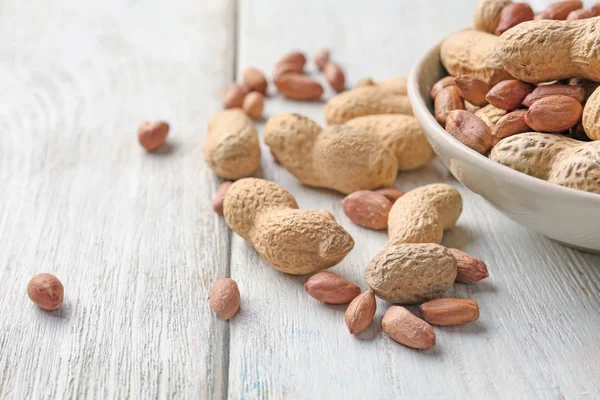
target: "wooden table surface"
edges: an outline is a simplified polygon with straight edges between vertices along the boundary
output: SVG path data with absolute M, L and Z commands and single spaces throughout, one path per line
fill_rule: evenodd
M 481 320 L 465 326 L 437 328 L 438 345 L 429 351 L 415 351 L 395 343 L 381 332 L 381 317 L 389 305 L 380 300 L 374 324 L 358 337 L 347 334 L 342 307 L 323 306 L 303 291 L 304 277 L 288 276 L 273 270 L 212 211 L 210 198 L 220 182 L 201 159 L 208 118 L 220 108 L 220 95 L 247 65 L 269 72 L 280 55 L 295 48 L 311 53 L 321 46 L 332 48 L 332 57 L 345 68 L 350 87 L 365 75 L 380 79 L 407 74 L 412 63 L 429 47 L 449 33 L 469 25 L 476 1 L 175 0 L 157 1 L 2 0 L 0 10 L 0 399 L 94 398 L 369 399 L 595 399 L 600 398 L 600 256 L 569 249 L 513 223 L 455 181 L 438 161 L 418 172 L 400 174 L 395 185 L 405 190 L 429 183 L 446 181 L 461 190 L 465 208 L 457 227 L 445 233 L 444 244 L 462 249 L 487 261 L 491 278 L 476 285 L 457 285 L 448 294 L 477 300 L 481 308 Z M 363 273 L 368 261 L 386 245 L 386 234 L 358 228 L 343 214 L 340 194 L 303 187 L 283 168 L 276 165 L 263 145 L 262 169 L 256 175 L 277 182 L 296 196 L 301 208 L 328 208 L 357 241 L 354 250 L 333 270 L 366 289 Z M 25 293 L 28 280 L 38 272 L 52 272 L 64 282 L 66 300 L 61 310 L 46 313 L 34 306 Z M 208 307 L 208 294 L 214 280 L 228 275 L 238 281 L 242 298 L 242 309 L 230 322 L 218 320 Z M 168 150 L 150 156 L 139 147 L 134 132 L 144 119 L 167 119 L 172 126 Z M 290 102 L 274 95 L 266 104 L 266 117 L 281 112 L 299 112 L 324 124 L 323 104 Z

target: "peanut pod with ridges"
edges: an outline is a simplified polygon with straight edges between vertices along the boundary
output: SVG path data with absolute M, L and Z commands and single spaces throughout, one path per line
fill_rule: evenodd
M 500 141 L 491 151 L 490 159 L 516 170 L 547 181 L 553 183 L 572 188 L 600 194 L 600 141 L 582 142 L 561 135 L 532 132 L 528 132 L 511 136 Z
M 344 125 L 354 127 L 369 135 L 381 137 L 386 145 L 394 151 L 397 159 L 399 171 L 407 171 L 419 168 L 430 162 L 434 155 L 433 151 L 416 118 L 410 115 L 392 114 L 384 114 L 359 117 L 349 121 Z
M 494 85 L 499 82 L 506 79 L 511 79 L 511 76 L 505 71 L 500 58 L 496 52 L 495 48 L 499 40 L 498 36 L 488 33 L 469 29 L 461 31 L 450 36 L 442 43 L 440 53 L 442 63 L 450 75 L 457 77 L 468 75 L 483 81 L 490 85 Z
M 585 78 L 595 81 L 600 81 L 600 16 L 591 19 L 558 21 L 550 20 L 536 20 L 522 23 L 507 31 L 500 37 L 496 50 L 497 56 L 506 70 L 517 79 L 527 82 L 536 83 L 572 78 Z
M 404 243 L 441 243 L 444 230 L 454 227 L 462 211 L 462 199 L 460 193 L 452 186 L 445 184 L 432 184 L 414 189 L 406 193 L 395 202 L 390 211 L 388 221 L 389 245 L 396 245 Z
M 457 274 L 457 262 L 450 250 L 441 245 L 430 243 L 412 243 L 410 244 L 390 245 L 376 255 L 366 268 L 365 278 L 369 286 L 379 297 L 392 303 L 409 304 L 428 300 L 448 289 L 455 281 Z
M 252 120 L 239 109 L 231 109 L 217 112 L 209 122 L 207 138 L 204 145 L 203 153 L 205 162 L 220 177 L 233 180 L 250 176 L 257 170 L 260 165 L 261 154 L 258 139 L 258 135 Z
M 297 275 L 315 272 L 338 264 L 354 246 L 353 238 L 336 222 L 317 210 L 299 210 L 295 199 L 289 192 L 272 182 L 254 178 L 246 178 L 234 182 L 226 192 L 224 204 L 224 217 L 231 229 L 253 245 L 259 254 L 276 269 L 285 273 Z
M 398 89 L 399 85 L 389 84 L 389 86 L 378 84 L 375 85 L 363 86 L 340 93 L 329 100 L 325 107 L 325 119 L 329 125 L 336 124 L 342 124 L 352 119 L 366 115 L 387 114 L 402 114 L 411 115 L 413 114 L 410 102 L 406 94 L 402 94 Z
M 351 126 L 335 125 L 323 129 L 309 118 L 297 114 L 283 113 L 274 116 L 267 122 L 264 132 L 264 139 L 275 159 L 302 183 L 308 186 L 328 188 L 347 194 L 360 190 L 369 190 L 391 185 L 394 181 L 398 170 L 398 162 L 392 149 L 388 147 L 383 139 Z
M 598 87 L 589 98 L 586 103 L 584 109 L 582 122 L 586 135 L 591 139 L 596 141 L 600 141 L 600 87 Z

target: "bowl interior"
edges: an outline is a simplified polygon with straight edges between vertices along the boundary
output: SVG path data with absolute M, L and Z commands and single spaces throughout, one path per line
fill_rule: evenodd
M 571 245 L 586 249 L 600 250 L 600 201 L 600 195 L 561 186 L 527 175 L 495 162 L 467 147 L 450 135 L 438 124 L 433 115 L 433 103 L 429 95 L 430 90 L 434 83 L 447 74 L 440 61 L 440 44 L 427 52 L 413 67 L 408 80 L 408 90 L 414 113 L 434 150 L 453 175 L 470 190 L 480 195 L 511 219 L 547 236 Z
M 534 185 L 536 190 L 546 194 L 581 197 L 596 202 L 600 207 L 600 194 L 591 193 L 554 184 L 514 170 L 489 159 L 466 146 L 446 132 L 435 119 L 433 113 L 433 102 L 429 94 L 432 87 L 438 80 L 448 75 L 442 65 L 440 58 L 440 43 L 427 52 L 415 65 L 411 71 L 408 82 L 409 95 L 415 115 L 425 130 L 427 136 L 438 155 L 448 149 L 459 154 L 470 162 L 475 163 L 488 173 L 501 175 L 507 179 L 511 179 L 515 185 L 526 187 Z

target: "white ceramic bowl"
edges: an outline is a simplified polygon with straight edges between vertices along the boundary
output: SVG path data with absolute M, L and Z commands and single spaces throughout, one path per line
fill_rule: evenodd
M 453 175 L 471 191 L 480 195 L 509 218 L 527 227 L 548 237 L 577 248 L 594 251 L 600 251 L 600 195 L 563 187 L 524 174 L 497 163 L 463 145 L 444 130 L 437 122 L 432 114 L 433 106 L 429 94 L 432 85 L 446 74 L 441 64 L 438 45 L 425 54 L 412 69 L 408 82 L 408 92 L 414 112 L 434 150 Z

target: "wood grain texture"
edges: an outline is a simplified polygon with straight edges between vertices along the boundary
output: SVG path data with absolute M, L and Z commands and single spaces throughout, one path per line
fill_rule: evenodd
M 479 197 L 464 188 L 437 162 L 417 172 L 400 174 L 395 185 L 405 190 L 432 182 L 448 182 L 460 189 L 466 207 L 457 227 L 445 233 L 444 244 L 462 249 L 487 261 L 491 275 L 489 279 L 476 285 L 456 285 L 447 295 L 475 299 L 481 307 L 481 320 L 465 326 L 436 328 L 438 343 L 434 349 L 420 353 L 397 344 L 382 333 L 380 323 L 388 304 L 380 300 L 373 326 L 355 338 L 347 333 L 342 306 L 324 306 L 306 294 L 302 286 L 307 277 L 286 276 L 269 267 L 246 242 L 233 235 L 230 272 L 242 291 L 242 308 L 231 324 L 229 399 L 400 398 L 489 399 L 518 398 L 554 399 L 594 398 L 600 396 L 600 349 L 596 344 L 600 323 L 598 312 L 600 301 L 600 256 L 575 251 L 537 235 L 505 218 Z M 298 48 L 310 54 L 321 46 L 332 48 L 332 59 L 342 64 L 351 86 L 365 75 L 378 79 L 407 74 L 411 65 L 425 50 L 446 35 L 470 24 L 476 2 L 402 1 L 361 2 L 279 1 L 257 0 L 240 4 L 238 77 L 245 66 L 256 66 L 270 73 L 274 62 L 285 52 Z M 263 169 L 258 175 L 277 182 L 296 196 L 301 208 L 323 208 L 331 211 L 357 242 L 354 250 L 333 271 L 366 288 L 363 273 L 368 262 L 388 242 L 385 233 L 373 232 L 353 225 L 341 210 L 341 195 L 328 191 L 304 187 L 280 166 L 274 164 L 267 148 L 263 148 Z M 275 96 L 266 103 L 266 117 L 281 112 L 299 112 L 324 124 L 322 104 L 295 103 Z M 309 63 L 311 74 L 317 69 Z
M 223 398 L 226 394 L 228 331 L 227 323 L 217 320 L 208 307 L 208 293 L 214 279 L 228 274 L 229 233 L 223 220 L 212 212 L 210 198 L 219 183 L 201 159 L 206 121 L 220 106 L 215 93 L 232 79 L 234 61 L 234 1 L 110 1 L 99 2 L 53 1 L 3 1 L 0 11 L 0 127 L 0 282 L 0 398 L 12 399 L 123 398 Z M 27 281 L 38 272 L 51 272 L 63 280 L 66 301 L 60 311 L 42 312 L 26 296 Z M 149 155 L 138 145 L 135 132 L 141 120 L 161 118 L 171 122 L 170 146 L 159 154 Z
M 456 228 L 446 233 L 444 242 L 486 260 L 492 277 L 477 285 L 458 285 L 448 294 L 478 300 L 483 317 L 472 326 L 437 328 L 438 344 L 432 351 L 418 352 L 399 345 L 382 334 L 379 322 L 388 304 L 380 301 L 375 323 L 357 338 L 347 334 L 341 306 L 324 306 L 305 294 L 302 285 L 307 278 L 287 276 L 272 269 L 211 210 L 210 197 L 220 183 L 201 160 L 206 122 L 219 107 L 218 95 L 245 66 L 255 65 L 268 72 L 281 54 L 297 47 L 310 53 L 323 45 L 332 48 L 332 57 L 345 68 L 350 86 L 367 74 L 378 80 L 407 72 L 420 53 L 445 35 L 469 24 L 475 2 L 407 1 L 226 1 L 206 0 L 82 2 L 71 0 L 53 2 L 4 0 L 0 7 L 0 277 L 0 398 L 209 398 L 213 399 L 424 398 L 518 398 L 600 398 L 600 349 L 596 344 L 600 323 L 600 256 L 570 250 L 512 223 L 458 184 L 438 162 L 417 172 L 400 174 L 395 186 L 407 190 L 430 182 L 448 182 L 458 187 L 465 199 L 465 211 Z M 364 266 L 387 242 L 386 234 L 355 227 L 342 212 L 341 194 L 303 187 L 272 159 L 264 147 L 263 169 L 257 174 L 281 184 L 294 194 L 302 208 L 328 208 L 353 236 L 357 247 L 333 270 L 365 288 Z M 27 281 L 38 272 L 56 273 L 65 286 L 65 303 L 61 310 L 46 313 L 36 308 L 26 296 Z M 217 320 L 208 305 L 208 294 L 214 280 L 230 274 L 239 283 L 242 299 L 241 311 L 229 322 Z M 146 155 L 134 138 L 139 121 L 156 118 L 171 121 L 170 147 L 156 155 Z M 266 114 L 295 111 L 324 123 L 322 105 L 290 102 L 275 96 L 267 101 Z

